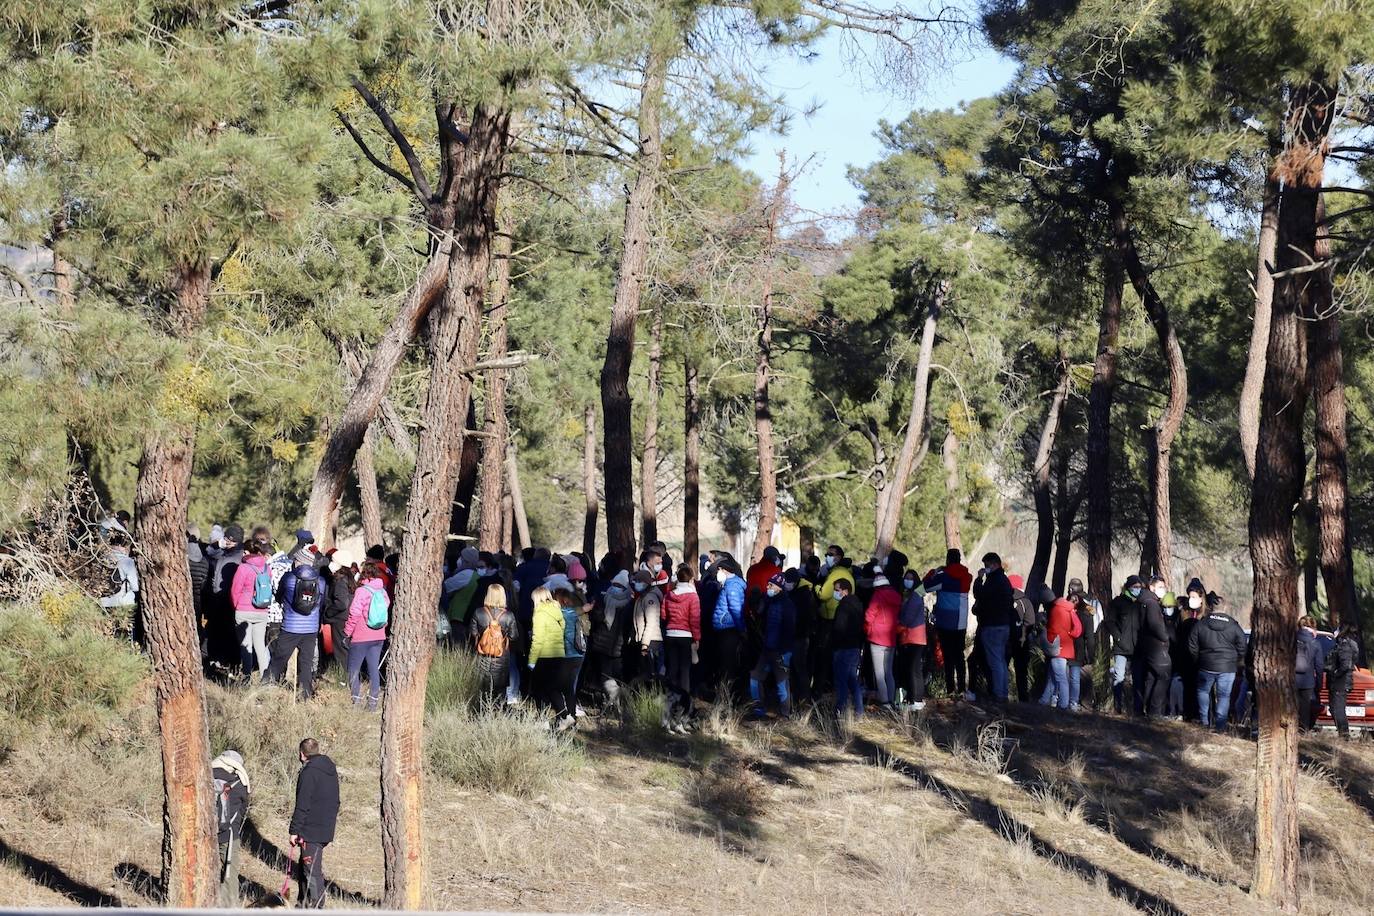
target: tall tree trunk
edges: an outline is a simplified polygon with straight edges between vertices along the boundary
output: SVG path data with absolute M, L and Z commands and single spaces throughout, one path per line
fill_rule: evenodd
M 690 356 L 684 356 L 684 543 L 683 552 L 684 560 L 695 569 L 700 550 L 699 525 L 700 483 L 700 409 L 698 395 L 698 369 Z
M 916 463 L 916 454 L 926 436 L 925 422 L 931 360 L 937 323 L 951 284 L 947 281 L 941 281 L 930 299 L 924 321 L 918 359 L 913 378 L 912 400 L 904 439 L 891 478 L 886 482 L 885 497 L 879 503 L 875 557 L 882 559 L 890 554 L 899 524 L 908 482 Z
M 584 523 L 582 545 L 582 552 L 591 562 L 596 562 L 596 541 L 599 504 L 597 492 L 596 465 L 596 414 L 594 405 L 587 404 L 584 411 L 583 487 L 584 493 Z
M 1067 573 L 1073 542 L 1073 530 L 1081 498 L 1081 492 L 1070 494 L 1069 489 L 1069 477 L 1071 453 L 1061 442 L 1056 462 L 1055 479 L 1055 522 L 1056 526 L 1055 541 L 1055 552 L 1051 582 L 1055 595 L 1064 595 L 1067 583 Z
M 1071 380 L 1069 363 L 1063 360 L 1060 367 L 1060 378 L 1056 387 L 1043 424 L 1033 465 L 1033 490 L 1037 519 L 1037 536 L 1034 556 L 1026 581 L 1026 594 L 1033 595 L 1038 592 L 1038 587 L 1043 584 L 1050 565 L 1051 551 L 1054 545 L 1055 523 L 1051 494 L 1051 463 Z M 1058 588 L 1055 594 L 1064 594 Z
M 1315 616 L 1320 612 L 1318 606 L 1320 574 L 1320 550 L 1318 533 L 1319 527 L 1316 503 L 1316 492 L 1314 482 L 1309 480 L 1304 485 L 1302 498 L 1299 504 L 1299 510 L 1303 524 L 1301 541 L 1302 561 L 1302 585 L 1304 613 Z
M 370 359 L 341 414 L 332 424 L 330 435 L 315 473 L 306 515 L 306 527 L 315 532 L 324 532 L 321 549 L 332 547 L 332 528 L 328 522 L 335 515 L 355 454 L 376 414 L 397 367 L 421 325 L 444 293 L 453 247 L 453 234 L 447 231 L 441 238 L 436 250 L 407 295 L 400 309 L 373 350 Z
M 459 471 L 451 504 L 449 532 L 456 535 L 467 535 L 470 530 L 471 512 L 478 481 L 480 447 L 477 436 L 470 434 L 477 433 L 476 405 L 469 385 L 469 397 L 465 413 L 466 417 L 459 447 L 461 451 Z
M 1251 893 L 1284 910 L 1297 911 L 1299 847 L 1297 786 L 1298 722 L 1294 691 L 1298 569 L 1293 543 L 1294 508 L 1300 497 L 1306 469 L 1302 426 L 1308 393 L 1306 338 L 1302 326 L 1302 316 L 1316 313 L 1312 303 L 1330 302 L 1327 270 L 1280 276 L 1275 283 L 1249 526 L 1251 556 L 1254 569 L 1254 663 L 1259 721 L 1254 872 Z M 1326 145 L 1336 100 L 1335 87 L 1313 82 L 1292 88 L 1287 122 L 1293 134 L 1277 168 L 1284 184 L 1279 220 L 1276 265 L 1279 274 L 1319 261 L 1318 224 Z
M 1265 371 L 1274 284 L 1272 273 L 1275 260 L 1281 192 L 1281 183 L 1276 172 L 1271 169 L 1266 176 L 1260 224 L 1254 287 L 1254 317 L 1245 375 L 1239 402 L 1239 425 L 1242 449 L 1248 475 L 1253 480 L 1255 472 L 1255 459 L 1260 421 L 1260 405 Z
M 658 540 L 657 519 L 657 491 L 658 433 L 662 380 L 661 375 L 664 308 L 660 305 L 655 307 L 649 356 L 648 388 L 641 458 L 641 496 L 642 542 L 645 547 Z
M 162 876 L 168 906 L 180 908 L 211 907 L 216 900 L 218 859 L 206 704 L 186 547 L 186 528 L 195 434 L 195 417 L 175 416 L 146 434 L 135 488 L 134 511 L 141 604 L 155 692 L 164 782 Z M 173 279 L 175 297 L 169 321 L 174 337 L 187 341 L 202 324 L 209 296 L 210 272 L 208 264 L 179 267 Z
M 484 419 L 479 474 L 479 504 L 481 508 L 478 549 L 493 552 L 502 549 L 502 494 L 504 486 L 504 458 L 508 433 L 508 420 L 506 414 L 506 369 L 493 369 L 485 375 Z M 490 334 L 488 360 L 493 361 L 506 357 L 509 344 L 508 313 L 510 299 L 514 221 L 510 208 L 505 206 L 502 210 L 497 233 L 493 241 L 493 270 L 490 309 L 487 318 Z
M 367 545 L 384 544 L 380 499 L 374 461 L 373 433 L 369 430 L 355 456 L 355 471 L 358 483 L 364 537 Z
M 389 663 L 381 732 L 381 813 L 384 862 L 384 908 L 419 910 L 428 902 L 422 783 L 424 770 L 423 733 L 426 683 L 434 648 L 434 596 L 439 593 L 450 514 L 445 504 L 455 489 L 471 382 L 468 370 L 476 361 L 490 263 L 496 198 L 507 146 L 510 113 L 478 106 L 473 113 L 466 145 L 452 147 L 449 180 L 454 183 L 454 221 L 459 241 L 453 248 L 443 302 L 430 316 L 428 351 L 430 368 L 414 477 L 407 506 L 402 554 L 389 630 Z
M 769 386 L 772 333 L 772 278 L 771 266 L 765 276 L 762 299 L 758 314 L 756 367 L 754 383 L 754 422 L 757 448 L 760 494 L 758 527 L 752 550 L 751 563 L 759 563 L 766 548 L 771 545 L 773 534 L 778 518 L 775 447 L 774 443 Z M 774 224 L 770 216 L 767 258 L 772 256 Z
M 1107 245 L 1103 255 L 1104 292 L 1099 321 L 1098 343 L 1090 392 L 1086 454 L 1087 464 L 1084 486 L 1087 492 L 1088 590 L 1105 608 L 1112 598 L 1112 527 L 1111 504 L 1111 411 L 1115 388 L 1124 278 L 1123 268 L 1112 245 Z
M 1118 199 L 1112 199 L 1110 204 L 1118 255 L 1155 331 L 1169 378 L 1169 393 L 1165 409 L 1155 423 L 1149 441 L 1151 531 L 1153 554 L 1150 558 L 1155 573 L 1172 583 L 1172 548 L 1170 486 L 1170 455 L 1173 442 L 1182 425 L 1187 405 L 1187 369 L 1181 347 L 1167 307 L 1154 287 L 1141 261 L 1124 207 Z
M 1320 281 L 1314 276 L 1306 313 L 1310 380 L 1315 416 L 1315 480 L 1319 558 L 1332 629 L 1347 623 L 1360 629 L 1361 620 L 1355 586 L 1349 529 L 1347 417 L 1339 308 L 1335 306 L 1329 271 L 1319 271 Z M 1329 259 L 1332 245 L 1325 224 L 1324 204 L 1319 199 L 1316 259 Z M 1363 653 L 1365 643 L 1361 632 L 1359 642 Z
M 960 479 L 958 462 L 959 440 L 952 427 L 947 433 L 942 445 L 942 461 L 945 473 L 945 506 L 943 519 L 946 549 L 963 548 L 961 533 Z
M 394 449 L 405 462 L 413 462 L 415 457 L 414 445 L 401 417 L 391 400 L 384 396 L 380 401 L 378 407 L 378 418 L 381 424 L 381 428 L 392 442 Z M 364 364 L 357 350 L 342 338 L 326 330 L 325 335 L 333 343 L 340 354 L 341 363 L 345 373 L 345 386 L 350 393 L 357 384 L 364 369 Z
M 624 569 L 632 568 L 636 556 L 634 523 L 632 407 L 629 385 L 637 315 L 640 305 L 650 239 L 651 208 L 659 186 L 662 158 L 660 124 L 669 55 L 658 41 L 650 47 L 644 70 L 639 108 L 639 142 L 636 177 L 626 205 L 622 252 L 618 269 L 607 348 L 600 379 L 603 421 L 604 474 L 608 544 Z
M 514 513 L 513 502 L 507 483 L 507 487 L 504 491 L 501 499 L 502 513 L 502 531 L 501 535 L 502 545 L 501 549 L 513 556 L 517 554 L 514 541 Z
M 518 538 L 518 546 L 522 549 L 532 546 L 527 515 L 519 480 L 516 445 L 513 437 L 508 440 L 506 459 L 506 474 L 512 503 L 515 532 Z
M 52 283 L 54 296 L 62 313 L 69 316 L 75 311 L 75 279 L 73 266 L 60 253 L 59 247 L 67 235 L 69 227 L 65 205 L 56 212 L 52 222 L 51 233 L 47 241 L 52 257 Z

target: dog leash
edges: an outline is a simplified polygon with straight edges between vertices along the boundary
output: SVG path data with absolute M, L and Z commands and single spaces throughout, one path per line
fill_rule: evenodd
M 290 898 L 289 894 L 291 878 L 295 860 L 297 845 L 292 841 L 290 848 L 290 852 L 288 858 L 288 863 L 280 893 L 283 900 L 289 902 Z

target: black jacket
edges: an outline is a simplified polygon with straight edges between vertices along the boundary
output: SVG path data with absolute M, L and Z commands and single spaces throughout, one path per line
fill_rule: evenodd
M 1300 627 L 1297 634 L 1295 669 L 1295 686 L 1299 689 L 1316 689 L 1321 655 L 1315 634 L 1305 627 Z
M 1138 633 L 1136 641 L 1134 657 L 1143 659 L 1149 666 L 1158 671 L 1164 670 L 1170 666 L 1171 634 L 1159 599 L 1151 592 L 1142 592 L 1138 602 L 1141 613 Z
M 236 546 L 232 550 L 222 551 L 209 564 L 209 577 L 206 582 L 204 611 L 208 615 L 227 611 L 232 612 L 230 597 L 230 590 L 234 576 L 245 555 L 243 546 Z
M 1191 653 L 1190 646 L 1191 633 L 1200 621 L 1200 618 L 1187 617 L 1179 622 L 1178 626 L 1173 655 L 1174 674 L 1187 675 L 1197 670 L 1197 664 Z
M 789 593 L 795 608 L 795 639 L 797 644 L 810 638 L 814 629 L 814 624 L 817 608 L 817 597 L 813 588 L 808 585 L 800 583 Z
M 1112 599 L 1104 614 L 1103 629 L 1112 641 L 1112 650 L 1115 655 L 1133 656 L 1136 648 L 1142 614 L 1139 602 L 1123 592 Z
M 1235 673 L 1246 656 L 1246 638 L 1239 624 L 1231 616 L 1218 612 L 1214 612 L 1199 620 L 1190 632 L 1188 646 L 1190 655 L 1196 660 L 1198 669 L 1202 671 L 1225 673 Z
M 318 755 L 309 759 L 299 772 L 296 790 L 295 807 L 290 821 L 289 832 L 307 842 L 325 844 L 333 841 L 340 804 L 339 785 L 337 770 L 332 760 L 325 755 Z
M 1074 658 L 1067 661 L 1070 666 L 1081 667 L 1093 664 L 1096 656 L 1096 640 L 1093 630 L 1095 623 L 1091 607 L 1083 604 L 1078 604 L 1075 611 L 1081 624 L 1081 635 L 1074 640 Z
M 1013 596 L 1014 591 L 1004 571 L 999 568 L 993 570 L 973 585 L 972 591 L 975 602 L 973 612 L 981 627 L 1009 626 L 1017 620 Z
M 635 602 L 634 595 L 625 588 L 608 588 L 597 600 L 590 615 L 590 633 L 588 637 L 589 650 L 605 657 L 614 658 L 621 657 L 625 641 L 630 633 Z M 702 618 L 709 616 L 703 611 Z
M 1326 661 L 1326 674 L 1328 681 L 1327 687 L 1329 691 L 1344 690 L 1348 692 L 1353 682 L 1353 675 L 1358 665 L 1359 649 L 1358 643 L 1350 636 L 1341 636 L 1329 652 Z
M 197 618 L 201 617 L 203 594 L 210 569 L 210 565 L 198 541 L 188 538 L 187 551 L 193 603 L 193 607 Z
M 856 594 L 850 594 L 838 603 L 831 631 L 830 643 L 832 650 L 862 649 L 866 642 L 864 629 L 865 611 L 863 604 Z
M 232 838 L 236 839 L 241 836 L 249 805 L 249 793 L 238 775 L 231 771 L 223 768 L 216 768 L 212 771 L 214 779 L 222 780 L 230 786 L 225 799 L 224 819 L 228 821 L 227 825 L 222 822 L 218 834 L 218 844 L 223 845 L 228 844 Z M 219 810 L 219 803 L 217 798 L 215 810 Z
M 342 627 L 346 622 L 349 615 L 355 590 L 347 572 L 341 569 L 338 573 L 330 573 L 327 597 L 322 616 L 323 622 Z

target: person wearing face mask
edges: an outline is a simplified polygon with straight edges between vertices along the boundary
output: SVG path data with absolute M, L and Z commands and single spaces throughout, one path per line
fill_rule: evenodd
M 923 585 L 927 593 L 935 593 L 934 623 L 944 662 L 944 672 L 947 695 L 972 700 L 974 695 L 967 692 L 967 667 L 965 655 L 969 610 L 969 595 L 973 580 L 972 574 L 962 562 L 962 553 L 957 547 L 947 550 L 945 566 L 931 571 L 923 578 Z
M 1124 713 L 1125 684 L 1127 672 L 1131 668 L 1140 627 L 1141 613 L 1139 599 L 1144 589 L 1144 582 L 1138 575 L 1128 576 L 1120 594 L 1113 598 L 1104 615 L 1102 629 L 1110 640 L 1112 656 L 1112 667 L 1111 671 L 1115 712 L 1119 715 Z M 1137 698 L 1135 707 L 1138 714 L 1141 710 L 1139 703 L 1139 684 L 1133 684 L 1133 691 Z
M 666 713 L 666 726 L 670 732 L 686 734 L 688 717 L 691 711 L 691 672 L 696 659 L 702 633 L 700 600 L 693 580 L 693 569 L 685 563 L 677 567 L 675 587 L 664 596 L 662 621 L 665 637 L 664 647 L 666 679 L 671 698 Z
M 927 612 L 925 604 L 925 591 L 915 570 L 907 570 L 902 577 L 902 602 L 898 616 L 897 639 L 898 643 L 897 680 L 905 695 L 904 709 L 916 712 L 924 707 L 925 695 L 925 657 L 927 649 Z
M 738 565 L 732 558 L 726 557 L 717 563 L 716 577 L 719 591 L 712 617 L 717 656 L 716 677 L 725 682 L 737 697 L 742 696 L 742 690 L 740 665 L 746 625 L 745 610 L 745 583 Z
M 854 577 L 842 548 L 832 544 L 826 550 L 817 571 L 819 583 L 816 588 L 817 604 L 816 626 L 812 639 L 813 674 L 812 683 L 812 692 L 819 693 L 829 690 L 833 685 L 832 645 L 830 636 L 838 601 L 834 593 L 836 584 L 842 581 L 848 583 L 850 594 L 854 591 Z
M 790 671 L 790 686 L 795 703 L 803 703 L 811 698 L 812 660 L 812 636 L 817 615 L 817 600 L 814 588 L 801 574 L 797 568 L 791 568 L 784 573 L 784 592 L 791 598 L 795 611 L 794 638 L 792 648 L 792 663 Z
M 1147 589 L 1139 597 L 1141 612 L 1134 662 L 1133 677 L 1139 680 L 1138 695 L 1144 714 L 1153 717 L 1164 716 L 1172 671 L 1170 655 L 1171 637 L 1162 602 L 1168 586 L 1160 576 L 1153 576 Z
M 634 672 L 631 676 L 632 680 L 655 682 L 663 675 L 663 640 L 661 627 L 662 611 L 662 596 L 654 581 L 654 573 L 649 569 L 637 571 L 631 579 L 631 585 L 635 598 L 632 620 L 634 646 L 636 650 Z
M 1209 595 L 1208 612 L 1190 632 L 1188 646 L 1189 652 L 1195 660 L 1198 668 L 1197 693 L 1200 724 L 1204 727 L 1213 727 L 1220 732 L 1226 728 L 1237 672 L 1247 655 L 1247 641 L 1244 632 L 1236 620 L 1225 612 L 1225 602 L 1219 595 Z M 1214 687 L 1216 692 L 1215 704 L 1211 701 Z
M 634 597 L 630 588 L 630 574 L 624 570 L 617 570 L 613 574 L 606 589 L 594 603 L 590 616 L 590 631 L 586 664 L 588 679 L 584 682 L 595 685 L 604 692 L 605 700 L 603 711 L 618 710 L 623 680 L 622 653 L 631 624 Z
M 982 632 L 982 644 L 986 665 L 990 676 L 992 700 L 1004 704 L 1009 698 L 1007 649 L 1012 625 L 1017 619 L 1012 586 L 1002 567 L 1000 555 L 990 552 L 983 557 L 983 567 L 973 588 L 975 600 L 974 612 Z
M 763 684 L 769 674 L 773 675 L 777 686 L 779 715 L 784 718 L 789 717 L 791 712 L 791 698 L 789 688 L 789 676 L 795 633 L 795 607 L 791 598 L 785 591 L 785 576 L 778 572 L 767 582 L 760 606 L 760 617 L 762 621 L 762 641 L 759 660 L 750 674 L 749 688 L 755 717 L 761 718 L 767 715 L 763 698 Z
M 851 712 L 856 720 L 863 717 L 863 694 L 859 678 L 859 672 L 865 638 L 864 629 L 864 607 L 853 591 L 853 586 L 850 582 L 842 580 L 836 583 L 835 591 L 838 601 L 831 634 L 833 679 L 836 693 L 835 709 L 837 718 Z
M 660 590 L 668 584 L 670 577 L 664 566 L 663 555 L 656 550 L 651 548 L 645 550 L 640 557 L 639 571 L 649 572 L 651 579 L 650 585 Z
M 747 607 L 752 611 L 761 604 L 769 583 L 774 576 L 782 573 L 782 556 L 775 546 L 769 545 L 764 550 L 760 560 L 750 566 L 745 576 L 746 584 Z
M 1177 631 L 1173 656 L 1175 676 L 1181 679 L 1183 691 L 1183 717 L 1185 721 L 1197 722 L 1199 718 L 1196 686 L 1198 673 L 1196 663 L 1188 649 L 1191 634 L 1204 613 L 1206 590 L 1201 580 L 1195 577 L 1188 584 L 1184 598 L 1179 601 Z

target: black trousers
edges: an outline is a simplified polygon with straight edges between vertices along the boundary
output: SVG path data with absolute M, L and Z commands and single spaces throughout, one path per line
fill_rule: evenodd
M 741 656 L 744 638 L 744 631 L 737 629 L 720 629 L 716 632 L 717 652 L 717 678 L 723 682 L 736 698 L 740 699 L 747 695 L 743 687 L 743 674 Z
M 1340 735 L 1347 738 L 1349 734 L 1349 725 L 1346 710 L 1348 696 L 1352 686 L 1353 676 L 1346 675 L 1330 686 L 1329 702 L 1331 714 Z
M 282 630 L 273 644 L 270 661 L 267 672 L 267 679 L 277 684 L 284 679 L 291 656 L 299 650 L 299 656 L 297 663 L 297 685 L 303 699 L 310 699 L 313 695 L 313 671 L 318 633 L 304 634 L 292 633 Z
M 670 693 L 670 714 L 684 715 L 691 707 L 692 640 L 690 636 L 686 637 L 668 636 L 665 640 L 664 646 L 667 687 Z
M 943 657 L 943 667 L 947 694 L 952 696 L 957 695 L 961 696 L 966 690 L 967 671 L 965 653 L 967 630 L 937 629 L 937 636 Z
M 1020 627 L 1013 627 L 1013 638 L 1015 642 L 1015 646 L 1010 653 L 1011 660 L 1014 671 L 1016 693 L 1019 701 L 1023 703 L 1031 701 L 1029 674 L 1032 649 L 1028 635 L 1020 633 Z
M 898 647 L 897 666 L 897 683 L 899 687 L 904 687 L 907 693 L 907 702 L 922 702 L 925 698 L 925 689 L 924 666 L 926 645 L 909 645 L 905 644 Z
M 300 850 L 300 857 L 297 876 L 300 888 L 298 898 L 300 908 L 323 908 L 325 893 L 325 884 L 323 868 L 323 852 L 326 845 L 305 841 Z
M 1161 716 L 1165 714 L 1171 677 L 1171 663 L 1165 662 L 1161 667 L 1146 663 L 1142 665 L 1144 672 L 1142 687 L 1142 697 L 1146 713 L 1150 716 Z
M 560 718 L 572 715 L 575 708 L 575 679 L 581 658 L 546 658 L 537 660 L 533 675 L 533 696 L 548 707 Z
M 1314 699 L 1315 693 L 1315 688 L 1297 688 L 1297 701 L 1299 717 L 1300 731 L 1311 731 L 1315 724 L 1316 711 Z
M 810 640 L 804 636 L 795 640 L 792 654 L 791 687 L 794 700 L 799 703 L 811 698 L 811 649 Z
M 833 627 L 833 621 L 817 617 L 815 621 L 815 630 L 810 641 L 810 695 L 818 695 L 826 692 L 833 688 L 833 668 L 830 638 Z

